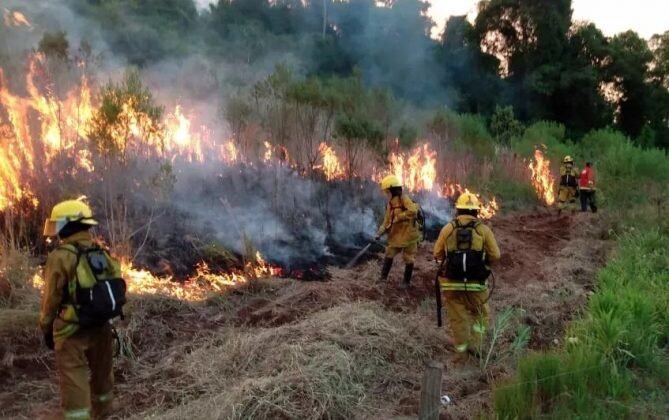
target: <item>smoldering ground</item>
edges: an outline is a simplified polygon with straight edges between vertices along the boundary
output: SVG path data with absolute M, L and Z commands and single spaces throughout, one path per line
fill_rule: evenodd
M 381 222 L 386 202 L 375 182 L 361 179 L 333 181 L 303 176 L 293 169 L 279 164 L 239 165 L 208 167 L 189 167 L 182 169 L 171 201 L 195 230 L 242 256 L 250 244 L 270 261 L 289 270 L 310 268 L 318 264 L 344 264 L 361 247 L 371 240 Z M 434 236 L 434 232 L 451 218 L 451 202 L 431 192 L 424 192 L 412 197 L 422 205 L 427 217 L 428 234 Z

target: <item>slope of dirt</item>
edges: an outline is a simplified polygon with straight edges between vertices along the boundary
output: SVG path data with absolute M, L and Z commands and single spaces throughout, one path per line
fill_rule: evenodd
M 207 304 L 195 307 L 178 302 L 161 300 L 143 301 L 137 304 L 137 318 L 128 327 L 135 350 L 136 360 L 121 359 L 117 366 L 117 404 L 121 418 L 151 412 L 155 415 L 158 407 L 171 408 L 188 402 L 187 390 L 193 388 L 190 377 L 180 366 L 186 356 L 197 350 L 198 342 L 217 343 L 232 329 L 252 334 L 256 330 L 266 334 L 303 323 L 324 311 L 357 303 L 374 302 L 412 323 L 423 333 L 429 328 L 444 350 L 431 356 L 448 365 L 442 388 L 456 402 L 442 411 L 445 418 L 469 418 L 489 405 L 491 382 L 512 373 L 512 363 L 495 365 L 484 371 L 475 366 L 455 367 L 450 362 L 451 351 L 444 330 L 437 331 L 434 312 L 434 277 L 436 266 L 431 256 L 431 243 L 421 245 L 417 260 L 412 288 L 407 291 L 397 289 L 403 270 L 401 258 L 397 259 L 387 284 L 377 284 L 379 268 L 378 260 L 371 260 L 350 270 L 330 268 L 331 280 L 324 282 L 304 282 L 285 280 L 260 281 Z M 596 270 L 603 264 L 610 245 L 598 226 L 598 217 L 587 213 L 561 217 L 538 210 L 534 213 L 499 217 L 490 223 L 499 241 L 503 256 L 495 270 L 495 288 L 490 304 L 494 313 L 508 307 L 523 308 L 523 322 L 533 327 L 529 348 L 542 349 L 561 344 L 565 325 L 583 306 L 592 287 Z M 29 334 L 18 339 L 3 338 L 0 402 L 2 416 L 21 418 L 47 418 L 57 407 L 57 384 L 52 355 L 42 350 L 30 352 L 31 345 L 39 348 L 40 344 L 36 336 Z M 417 414 L 422 366 L 417 364 L 411 373 L 403 372 L 403 377 L 387 392 L 383 384 L 372 392 L 374 401 L 383 401 L 383 409 L 377 403 L 376 416 L 386 417 Z M 308 333 L 299 343 L 309 343 Z

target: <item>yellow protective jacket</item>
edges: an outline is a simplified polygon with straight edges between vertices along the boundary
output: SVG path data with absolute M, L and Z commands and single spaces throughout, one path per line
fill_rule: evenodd
M 45 288 L 42 297 L 39 325 L 43 332 L 53 331 L 55 340 L 67 338 L 75 333 L 79 328 L 76 312 L 74 305 L 65 301 L 69 294 L 69 302 L 73 302 L 74 284 L 69 282 L 78 279 L 83 287 L 91 287 L 95 281 L 94 277 L 85 272 L 82 264 L 77 265 L 77 255 L 75 245 L 85 248 L 92 247 L 94 243 L 89 232 L 85 231 L 74 234 L 63 240 L 60 246 L 49 254 L 44 271 Z M 114 269 L 121 278 L 121 270 L 117 262 L 113 261 Z M 76 275 L 79 269 L 79 276 Z
M 401 248 L 407 247 L 420 241 L 421 235 L 416 220 L 419 208 L 407 195 L 401 195 L 390 200 L 387 206 L 383 222 L 376 234 L 381 235 L 389 226 L 388 235 L 388 247 Z
M 580 172 L 578 170 L 574 165 L 570 165 L 562 164 L 560 167 L 560 187 L 570 187 L 575 188 L 578 184 L 578 180 L 580 176 Z M 565 185 L 566 182 L 570 185 Z
M 500 260 L 500 250 L 492 231 L 486 224 L 480 223 L 475 228 L 478 235 L 474 235 L 472 245 L 472 250 L 484 250 L 487 264 Z M 449 223 L 442 228 L 434 247 L 433 254 L 436 260 L 441 264 L 446 257 L 448 251 L 454 251 L 457 247 L 456 235 L 453 234 L 455 227 L 453 223 Z M 487 289 L 486 285 L 475 283 L 464 284 L 463 282 L 453 281 L 441 276 L 439 278 L 442 291 L 483 291 Z M 457 216 L 457 221 L 464 226 L 477 218 L 469 215 Z

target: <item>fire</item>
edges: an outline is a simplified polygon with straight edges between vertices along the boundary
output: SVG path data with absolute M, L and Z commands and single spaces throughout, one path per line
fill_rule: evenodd
M 482 200 L 481 208 L 479 213 L 479 217 L 483 219 L 489 219 L 493 217 L 499 210 L 499 205 L 494 196 L 490 201 L 486 201 Z
M 24 14 L 18 11 L 11 11 L 7 9 L 4 9 L 3 18 L 4 16 L 4 22 L 6 26 L 11 27 L 15 27 L 24 26 L 32 30 L 32 25 L 31 23 Z
M 550 161 L 546 158 L 541 150 L 537 149 L 534 154 L 534 159 L 530 162 L 529 167 L 531 174 L 531 178 L 532 184 L 540 198 L 549 206 L 555 203 L 555 179 L 550 170 Z
M 481 204 L 479 215 L 480 219 L 489 219 L 496 215 L 500 208 L 499 204 L 494 196 L 490 200 L 485 199 L 479 194 L 471 192 L 468 188 L 463 188 L 459 183 L 445 183 L 442 188 L 439 194 L 441 196 L 449 199 L 454 202 L 461 193 L 470 193 L 477 196 Z
M 264 153 L 263 158 L 263 162 L 268 163 L 270 163 L 272 159 L 273 155 L 273 147 L 270 142 L 266 141 L 264 141 L 265 152 Z
M 336 154 L 333 148 L 328 145 L 323 141 L 319 146 L 319 151 L 323 162 L 321 168 L 327 180 L 330 181 L 338 179 L 343 179 L 345 176 L 345 172 L 340 163 L 339 159 Z
M 184 282 L 178 282 L 169 277 L 157 277 L 148 271 L 136 269 L 129 263 L 122 263 L 122 270 L 128 285 L 128 292 L 136 294 L 147 294 L 151 295 L 158 294 L 190 301 L 203 301 L 214 293 L 222 292 L 233 286 L 244 284 L 254 279 L 275 277 L 281 275 L 281 269 L 268 264 L 258 251 L 253 261 L 246 263 L 243 270 L 235 270 L 225 273 L 214 273 L 205 262 L 198 263 L 196 267 L 196 273 Z
M 433 151 L 427 142 L 421 146 L 416 147 L 410 154 L 405 154 L 401 152 L 395 153 L 391 153 L 389 158 L 390 166 L 390 172 L 399 178 L 402 182 L 404 187 L 413 192 L 420 191 L 429 191 L 433 189 L 437 175 L 436 166 L 436 159 L 437 153 Z
M 168 114 L 165 119 L 165 143 L 164 145 L 166 157 L 173 159 L 179 157 L 189 162 L 203 162 L 205 159 L 205 154 L 211 151 L 213 147 L 209 138 L 209 133 L 206 127 L 201 127 L 198 132 L 191 128 L 192 124 L 190 119 L 183 113 L 181 105 L 177 104 L 173 113 Z
M 130 263 L 123 261 L 120 265 L 129 293 L 139 295 L 160 295 L 188 301 L 204 301 L 213 294 L 223 292 L 228 288 L 246 283 L 253 279 L 268 278 L 280 276 L 282 272 L 280 268 L 272 266 L 265 261 L 258 251 L 254 261 L 246 263 L 243 270 L 232 271 L 228 273 L 213 273 L 205 262 L 200 262 L 196 267 L 196 273 L 190 278 L 182 282 L 174 280 L 171 276 L 161 277 L 157 276 L 146 270 L 137 269 Z M 35 289 L 42 290 L 45 284 L 42 274 L 38 272 L 31 278 L 30 283 Z
M 29 59 L 26 80 L 27 96 L 16 95 L 10 91 L 2 69 L 0 67 L 0 105 L 6 112 L 7 120 L 0 119 L 0 139 L 2 143 L 0 150 L 0 211 L 23 198 L 32 195 L 29 184 L 23 176 L 35 176 L 36 157 L 43 159 L 40 170 L 44 170 L 44 163 L 48 164 L 55 156 L 63 154 L 75 157 L 80 163 L 81 168 L 93 169 L 87 154 L 80 154 L 78 149 L 84 145 L 83 137 L 92 114 L 91 94 L 87 78 L 82 76 L 78 87 L 69 92 L 64 100 L 57 99 L 48 83 L 44 94 L 37 87 L 37 76 L 44 73 L 44 56 L 36 53 Z M 40 127 L 35 134 L 31 129 L 31 120 Z M 30 117 L 37 113 L 37 118 Z

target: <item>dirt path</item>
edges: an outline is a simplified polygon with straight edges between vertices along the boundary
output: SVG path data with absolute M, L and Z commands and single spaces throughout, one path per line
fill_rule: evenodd
M 604 264 L 611 242 L 603 239 L 606 235 L 600 229 L 598 216 L 590 214 L 579 214 L 559 217 L 546 211 L 539 210 L 533 213 L 500 217 L 490 222 L 502 251 L 502 259 L 495 268 L 496 285 L 490 303 L 493 314 L 509 307 L 523 309 L 522 322 L 530 326 L 532 331 L 529 348 L 536 350 L 560 346 L 566 324 L 583 308 L 595 280 L 597 270 Z M 381 301 L 387 307 L 395 311 L 424 313 L 427 322 L 434 322 L 434 275 L 436 267 L 431 255 L 432 243 L 423 243 L 417 258 L 412 288 L 408 291 L 397 289 L 403 270 L 402 258 L 397 258 L 387 285 L 374 283 L 379 274 L 379 261 L 370 261 L 351 270 L 331 268 L 332 281 L 325 283 L 303 283 L 282 291 L 274 298 L 265 298 L 238 311 L 238 323 L 251 325 L 274 326 L 298 319 L 313 311 L 317 311 L 351 300 L 368 300 Z M 513 368 L 509 363 L 493 366 L 484 373 L 476 367 L 455 367 L 450 362 L 450 350 L 445 349 L 442 361 L 447 365 L 448 373 L 444 379 L 443 390 L 454 398 L 455 404 L 447 409 L 446 418 L 468 418 L 489 404 L 491 383 L 512 373 Z M 398 411 L 408 414 L 417 413 L 419 393 L 414 389 L 410 396 L 398 403 Z
M 371 260 L 351 270 L 331 268 L 331 281 L 307 282 L 287 280 L 271 280 L 258 287 L 234 292 L 221 299 L 224 303 L 191 310 L 175 302 L 162 302 L 145 313 L 146 333 L 135 342 L 142 361 L 135 367 L 122 362 L 117 370 L 119 413 L 123 418 L 169 402 L 173 396 L 162 389 L 154 374 L 138 373 L 137 368 L 149 370 L 153 360 L 178 357 L 179 352 L 189 351 L 192 340 L 203 333 L 216 334 L 231 326 L 271 328 L 293 323 L 319 311 L 352 301 L 376 301 L 393 311 L 421 314 L 426 324 L 434 323 L 434 275 L 436 267 L 431 255 L 432 244 L 424 243 L 419 251 L 412 288 L 407 291 L 397 289 L 403 270 L 401 258 L 396 261 L 387 284 L 378 285 L 379 261 Z M 561 217 L 538 211 L 531 214 L 504 216 L 490 222 L 502 251 L 502 258 L 495 270 L 496 285 L 490 303 L 494 314 L 508 307 L 524 309 L 523 322 L 533 328 L 529 348 L 542 349 L 560 345 L 566 323 L 582 308 L 592 287 L 596 270 L 603 264 L 611 242 L 602 239 L 596 216 L 588 214 Z M 54 372 L 47 373 L 44 367 L 53 368 L 52 356 L 40 349 L 37 355 L 28 353 L 29 346 L 40 346 L 39 342 L 28 337 L 15 349 L 25 351 L 25 355 L 18 353 L 9 368 L 3 386 L 15 384 L 18 393 L 0 393 L 0 403 L 6 416 L 27 418 L 46 418 L 57 406 L 57 386 Z M 483 371 L 476 366 L 454 367 L 450 362 L 450 351 L 446 344 L 440 360 L 448 366 L 442 389 L 456 401 L 444 411 L 443 418 L 469 418 L 489 405 L 491 383 L 510 374 L 513 369 L 511 362 L 501 363 Z M 422 366 L 416 366 L 415 375 L 407 380 L 405 396 L 388 408 L 388 414 L 413 415 L 417 414 Z M 162 380 L 179 382 L 180 372 L 164 372 Z

